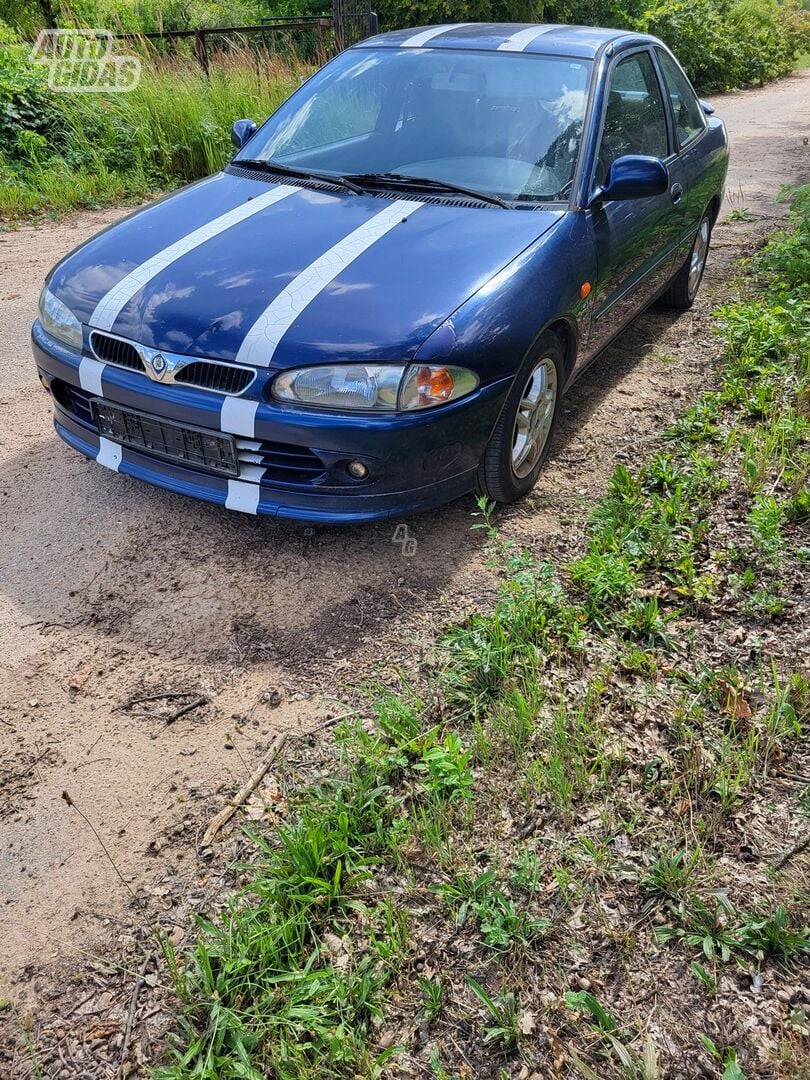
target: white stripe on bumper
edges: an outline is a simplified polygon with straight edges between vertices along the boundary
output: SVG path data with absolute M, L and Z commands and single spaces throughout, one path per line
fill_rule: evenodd
M 521 52 L 532 42 L 537 38 L 553 31 L 559 29 L 559 25 L 546 25 L 544 26 L 536 26 L 525 29 L 509 37 L 497 47 L 497 51 L 510 51 Z
M 100 464 L 114 471 L 118 472 L 122 457 L 122 446 L 102 436 L 99 439 L 99 449 L 95 460 Z
M 419 201 L 398 200 L 378 213 L 332 247 L 307 267 L 280 292 L 246 334 L 235 358 L 237 362 L 263 367 L 270 366 L 277 347 L 284 335 L 308 305 L 358 257 L 399 223 L 424 205 Z
M 82 356 L 79 367 L 79 380 L 81 388 L 87 392 L 98 396 L 102 396 L 102 376 L 106 365 L 94 358 Z
M 228 491 L 225 505 L 227 509 L 256 515 L 260 498 L 260 484 L 256 482 L 248 482 L 241 480 L 228 479 Z M 264 469 L 258 470 L 263 475 Z
M 255 417 L 259 405 L 259 401 L 235 397 L 225 397 L 222 402 L 220 414 L 220 429 L 224 432 L 253 438 L 255 434 Z
M 98 303 L 89 320 L 91 326 L 104 330 L 111 330 L 122 309 L 133 297 L 153 279 L 170 265 L 202 244 L 275 203 L 301 190 L 293 186 L 279 185 L 214 219 L 162 250 L 122 278 Z

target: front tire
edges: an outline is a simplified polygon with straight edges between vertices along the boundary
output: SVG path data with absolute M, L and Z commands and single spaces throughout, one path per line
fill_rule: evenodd
M 557 423 L 563 383 L 564 359 L 561 343 L 555 334 L 546 331 L 540 338 L 531 356 L 522 366 L 515 378 L 479 467 L 477 491 L 496 502 L 511 503 L 525 496 L 532 488 L 547 457 Z
M 712 226 L 712 216 L 708 210 L 701 219 L 692 248 L 685 262 L 663 296 L 664 305 L 677 309 L 685 310 L 691 307 L 697 295 L 703 278 L 710 245 Z

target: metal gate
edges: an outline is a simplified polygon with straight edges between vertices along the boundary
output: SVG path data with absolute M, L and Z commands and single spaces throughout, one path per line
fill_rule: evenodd
M 377 14 L 371 10 L 371 0 L 337 0 L 332 0 L 332 7 L 335 30 L 336 44 L 339 50 L 349 47 L 357 42 L 378 32 L 378 19 Z

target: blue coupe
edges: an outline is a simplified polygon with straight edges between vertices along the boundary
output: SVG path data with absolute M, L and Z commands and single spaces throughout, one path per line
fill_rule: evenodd
M 318 522 L 357 522 L 414 512 L 474 490 L 508 503 L 529 492 L 547 455 L 564 391 L 626 324 L 659 297 L 677 309 L 690 306 L 699 288 L 726 175 L 728 152 L 725 127 L 697 97 L 679 65 L 660 41 L 637 33 L 569 26 L 460 24 L 382 34 L 344 51 L 306 82 L 261 127 L 242 119 L 232 129 L 237 152 L 222 171 L 140 210 L 78 248 L 49 274 L 32 334 L 38 374 L 53 398 L 56 431 L 72 447 L 113 470 L 241 511 Z

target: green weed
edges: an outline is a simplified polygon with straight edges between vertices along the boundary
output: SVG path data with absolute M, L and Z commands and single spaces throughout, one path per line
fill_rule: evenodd
M 481 984 L 472 975 L 467 975 L 467 982 L 474 994 L 482 1002 L 491 1021 L 484 1029 L 484 1042 L 493 1044 L 507 1051 L 517 1045 L 521 1035 L 516 994 L 502 990 L 493 998 Z

